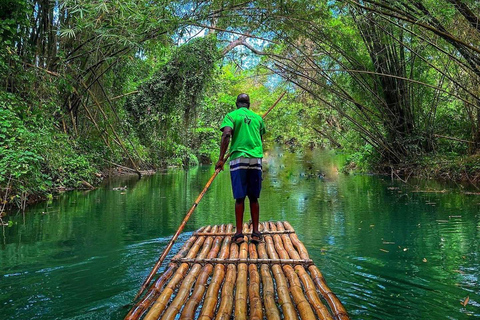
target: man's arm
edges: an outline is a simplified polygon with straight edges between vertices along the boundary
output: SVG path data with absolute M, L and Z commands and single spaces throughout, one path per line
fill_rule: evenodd
M 216 170 L 220 168 L 220 170 L 223 170 L 224 164 L 224 158 L 229 145 L 230 139 L 233 131 L 231 127 L 227 126 L 223 128 L 222 138 L 221 136 L 220 152 L 219 159 L 215 166 Z

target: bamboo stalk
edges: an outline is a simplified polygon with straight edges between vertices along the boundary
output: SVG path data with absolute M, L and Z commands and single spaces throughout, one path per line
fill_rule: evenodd
M 315 319 L 315 315 L 309 303 L 303 293 L 302 287 L 299 279 L 293 267 L 289 265 L 284 265 L 283 268 L 288 280 L 291 294 L 301 318 L 304 319 Z M 273 236 L 275 244 L 275 248 L 279 256 L 283 259 L 288 259 L 289 257 L 287 252 L 284 248 L 282 243 L 282 239 L 280 235 L 277 234 Z M 274 231 L 277 229 L 274 223 L 270 223 L 270 229 Z
M 280 265 L 276 264 L 271 267 L 276 283 L 276 287 L 278 296 L 279 303 L 283 311 L 284 319 L 288 320 L 293 319 L 298 320 L 298 316 L 290 296 L 286 279 L 284 274 Z M 278 259 L 273 242 L 272 236 L 269 235 L 264 237 L 266 245 L 266 250 L 270 258 L 274 259 Z M 263 224 L 264 230 L 268 231 L 269 229 L 267 222 Z M 258 248 L 261 248 L 260 244 Z
M 215 313 L 215 309 L 218 301 L 218 294 L 225 275 L 225 266 L 218 263 L 215 267 L 212 278 L 205 297 L 202 308 L 200 313 L 199 320 L 209 320 L 213 319 Z M 224 239 L 221 251 L 220 249 L 219 259 L 224 259 L 228 257 L 230 253 L 230 245 L 231 239 L 232 238 L 228 237 Z M 227 232 L 230 232 L 233 228 L 230 223 L 227 227 Z
M 345 320 L 350 319 L 346 310 L 338 298 L 331 290 L 328 286 L 323 276 L 316 266 L 312 264 L 308 269 L 310 272 L 312 278 L 323 297 L 326 300 L 336 319 Z M 291 233 L 290 238 L 293 244 L 297 249 L 299 253 L 301 258 L 305 259 L 309 259 L 308 253 L 305 247 L 301 241 L 297 237 L 296 233 Z M 292 226 L 288 222 L 284 221 L 283 224 L 287 230 L 294 230 Z
M 262 303 L 260 293 L 260 276 L 256 263 L 248 265 L 249 278 L 248 291 L 250 310 L 249 315 L 249 319 L 256 320 L 262 320 L 263 318 Z M 258 258 L 257 252 L 256 245 L 251 242 L 248 247 L 249 253 L 250 258 L 254 259 Z
M 192 294 L 188 301 L 186 302 L 181 314 L 180 319 L 187 320 L 193 320 L 195 317 L 195 312 L 198 306 L 201 302 L 206 289 L 206 285 L 209 278 L 213 270 L 213 264 L 208 264 L 203 267 L 200 275 L 197 280 Z M 223 238 L 218 235 L 215 239 L 215 243 L 213 249 L 209 252 L 208 258 L 212 258 L 216 256 L 219 250 L 216 248 L 219 248 L 222 242 Z M 224 253 L 228 251 L 228 244 L 224 243 L 221 248 L 220 251 L 219 259 L 222 259 L 226 254 Z M 220 231 L 225 233 L 225 227 L 226 226 L 222 225 Z M 228 231 L 231 231 L 232 227 L 230 224 L 228 227 Z
M 171 262 L 194 264 L 199 264 L 203 265 L 207 264 L 211 264 L 215 265 L 220 264 L 239 264 L 244 263 L 248 265 L 268 264 L 270 265 L 274 264 L 287 265 L 303 265 L 308 267 L 313 264 L 313 260 L 309 259 L 268 259 L 270 258 L 263 259 L 259 258 L 255 259 L 251 258 L 247 258 L 243 259 L 239 258 L 233 259 L 219 259 L 221 258 L 201 259 L 195 258 L 191 259 L 187 258 L 173 258 Z
M 189 268 L 189 264 L 183 263 L 179 267 L 169 282 L 155 302 L 152 307 L 147 314 L 144 319 L 149 320 L 158 319 L 159 317 L 165 309 L 175 289 L 178 285 L 184 278 Z M 201 246 L 202 248 L 199 256 L 206 255 L 206 252 L 210 249 L 211 243 L 213 239 L 210 237 L 199 237 L 187 255 L 188 258 L 192 258 L 196 256 Z M 210 227 L 207 227 L 206 231 L 210 230 Z
M 247 263 L 241 263 L 238 265 L 235 298 L 235 307 L 234 318 L 237 320 L 243 320 L 247 319 L 247 298 L 248 294 L 247 287 Z M 243 242 L 240 247 L 239 259 L 246 259 L 248 256 L 248 246 L 247 242 Z
M 236 265 L 230 263 L 227 267 L 227 272 L 223 286 L 221 294 L 221 298 L 220 305 L 218 309 L 216 319 L 221 320 L 230 320 L 233 308 L 233 293 L 235 285 L 236 277 Z M 230 258 L 233 259 L 237 258 L 239 253 L 239 246 L 233 242 L 230 246 Z
M 232 236 L 236 233 L 234 232 L 230 232 L 220 233 L 222 232 L 215 233 L 197 232 L 193 234 L 197 236 Z M 276 232 L 270 231 L 266 232 L 268 231 L 263 232 L 263 234 L 288 234 L 296 232 L 294 231 L 289 230 L 285 230 L 283 231 L 274 231 Z M 244 235 L 250 235 L 253 233 L 251 232 L 244 232 Z
M 184 279 L 174 299 L 168 307 L 163 315 L 161 319 L 164 320 L 169 320 L 174 319 L 181 309 L 188 297 L 192 288 L 192 287 L 200 273 L 201 269 L 202 268 L 200 264 L 194 264 L 191 268 L 187 275 Z M 213 257 L 217 255 L 220 247 L 221 241 L 221 237 L 216 237 L 215 239 L 212 237 L 207 237 L 204 243 L 209 244 L 209 248 L 204 253 L 204 255 L 199 254 L 199 258 L 203 258 L 206 254 L 207 257 Z M 214 226 L 214 232 L 217 232 L 218 226 Z
M 139 318 L 149 307 L 157 297 L 161 289 L 166 282 L 177 268 L 178 264 L 171 262 L 168 267 L 151 287 L 144 298 L 136 304 L 125 318 L 125 320 L 134 320 Z M 181 258 L 190 249 L 197 238 L 197 236 L 193 235 L 187 240 L 181 249 L 174 258 Z M 202 231 L 206 228 L 203 227 L 197 231 Z
M 270 270 L 269 266 L 266 264 L 261 264 L 260 268 L 263 288 L 263 301 L 264 299 L 265 312 L 267 320 L 280 320 L 280 314 L 277 306 L 275 300 L 275 291 L 273 279 Z M 259 257 L 263 259 L 268 259 L 268 255 L 265 248 L 265 242 L 260 242 L 257 247 Z M 266 232 L 263 227 L 263 223 L 259 225 L 259 230 L 265 236 Z
M 303 266 L 298 265 L 293 268 L 300 279 L 304 288 L 307 298 L 313 308 L 319 319 L 324 319 L 333 320 L 333 318 L 326 307 L 322 303 L 320 298 L 317 293 L 315 285 L 309 274 L 308 274 Z M 281 236 L 285 248 L 290 258 L 295 259 L 300 259 L 300 254 L 295 250 L 289 236 L 285 234 Z M 285 230 L 281 222 L 277 222 L 276 226 L 279 231 Z

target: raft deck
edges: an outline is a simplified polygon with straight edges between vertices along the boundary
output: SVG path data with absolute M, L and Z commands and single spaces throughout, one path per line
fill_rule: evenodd
M 256 245 L 246 241 L 239 245 L 231 242 L 231 237 L 234 233 L 233 225 L 219 225 L 203 227 L 191 236 L 140 300 L 130 311 L 125 319 L 199 319 L 203 320 L 220 319 L 325 319 L 349 319 L 347 312 L 337 297 L 328 287 L 321 273 L 310 258 L 305 246 L 298 238 L 292 226 L 287 222 L 263 222 L 259 228 L 263 235 L 263 242 Z M 243 233 L 248 236 L 251 232 L 251 226 L 245 224 Z

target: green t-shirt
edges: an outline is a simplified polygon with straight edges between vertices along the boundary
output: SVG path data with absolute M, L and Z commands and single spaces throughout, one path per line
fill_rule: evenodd
M 257 115 L 246 107 L 242 107 L 227 114 L 224 119 L 221 125 L 221 130 L 227 126 L 233 128 L 233 135 L 230 148 L 231 154 L 230 161 L 240 157 L 253 158 L 263 158 L 263 152 L 261 136 L 266 132 L 264 122 L 261 116 Z

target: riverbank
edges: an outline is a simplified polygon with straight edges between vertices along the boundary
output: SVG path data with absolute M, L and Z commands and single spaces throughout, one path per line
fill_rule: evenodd
M 24 192 L 12 194 L 10 190 L 18 190 L 18 188 L 11 187 L 9 184 L 0 190 L 0 199 L 3 199 L 0 208 L 0 218 L 1 218 L 13 212 L 24 211 L 27 207 L 40 202 L 50 200 L 65 192 L 71 191 L 94 190 L 107 180 L 115 177 L 128 176 L 138 176 L 138 173 L 134 170 L 127 167 L 116 166 L 114 167 L 109 167 L 102 170 L 95 170 L 95 173 L 88 179 L 90 182 L 83 180 L 76 182 L 77 186 L 65 186 L 61 184 L 57 186 L 50 188 L 40 192 L 28 193 Z M 151 170 L 142 171 L 142 176 L 154 174 L 157 171 Z
M 390 165 L 384 166 L 381 170 L 382 173 L 387 174 L 406 182 L 411 177 L 422 179 L 431 179 L 443 181 L 449 181 L 459 183 L 464 183 L 472 186 L 477 189 L 480 189 L 480 155 L 471 155 L 473 156 L 459 157 L 445 157 L 426 158 L 416 163 L 395 165 L 395 166 Z
M 389 164 L 385 164 L 374 167 L 368 171 L 361 167 L 353 161 L 348 161 L 339 171 L 348 174 L 360 174 L 364 173 L 386 175 L 391 176 L 391 178 L 402 181 L 406 183 L 412 178 L 445 181 L 459 183 L 470 186 L 477 190 L 480 190 L 480 154 L 466 157 L 445 157 L 425 158 L 421 161 L 414 163 L 393 165 Z M 90 170 L 94 174 L 88 182 L 85 180 L 78 181 L 76 187 L 72 186 L 67 187 L 60 185 L 42 192 L 23 194 L 22 193 L 14 195 L 5 194 L 5 187 L 0 194 L 2 200 L 3 198 L 3 208 L 0 206 L 0 217 L 4 216 L 9 213 L 24 210 L 27 206 L 50 199 L 63 192 L 77 190 L 90 190 L 96 188 L 101 185 L 104 181 L 114 177 L 123 176 L 137 176 L 138 174 L 134 170 L 123 166 L 117 165 L 100 170 Z M 149 171 L 150 175 L 156 171 Z

